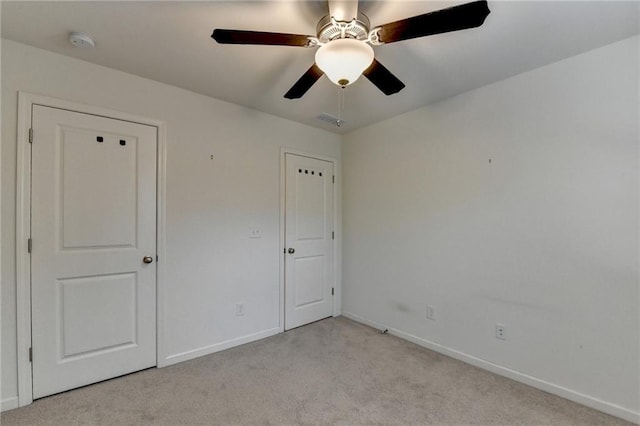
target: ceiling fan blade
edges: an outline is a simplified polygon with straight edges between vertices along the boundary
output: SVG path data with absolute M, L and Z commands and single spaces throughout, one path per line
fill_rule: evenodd
M 290 99 L 297 99 L 302 97 L 316 82 L 324 73 L 316 64 L 313 64 L 300 78 L 289 90 L 284 96 L 285 98 Z
M 358 13 L 358 0 L 328 0 L 329 11 L 329 15 L 333 17 L 338 21 L 348 22 L 357 17 Z
M 364 71 L 363 75 L 387 96 L 397 93 L 405 87 L 405 84 L 403 83 L 385 67 L 381 63 L 374 59 L 372 64 Z
M 405 19 L 382 25 L 378 32 L 379 40 L 384 43 L 390 43 L 403 40 L 443 33 L 477 27 L 483 24 L 490 12 L 486 0 L 481 0 L 452 7 Z
M 274 45 L 293 46 L 306 47 L 310 45 L 310 40 L 314 36 L 291 34 L 237 30 L 221 29 L 215 29 L 211 37 L 219 43 L 224 44 L 241 44 L 264 45 Z

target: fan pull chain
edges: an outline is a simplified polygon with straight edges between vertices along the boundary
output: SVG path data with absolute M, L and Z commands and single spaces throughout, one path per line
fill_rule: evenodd
M 342 116 L 344 108 L 344 87 L 339 87 L 338 100 L 338 119 L 336 125 L 340 128 L 344 121 L 342 117 Z

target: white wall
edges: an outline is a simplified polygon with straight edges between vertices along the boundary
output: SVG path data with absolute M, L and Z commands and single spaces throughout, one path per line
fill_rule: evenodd
M 639 45 L 635 37 L 523 74 L 353 132 L 343 137 L 343 314 L 381 326 L 403 336 L 487 368 L 636 421 L 640 420 L 639 323 L 639 191 L 638 158 L 639 136 Z M 507 341 L 494 338 L 494 323 L 506 324 Z M 427 303 L 436 307 L 436 321 L 424 318 Z
M 166 351 L 161 356 L 174 362 L 218 349 L 231 340 L 270 332 L 279 327 L 279 266 L 280 150 L 282 146 L 340 158 L 340 137 L 334 134 L 121 72 L 87 63 L 2 39 L 2 340 L 2 398 L 5 408 L 12 406 L 17 393 L 16 362 L 15 190 L 17 94 L 19 90 L 112 109 L 165 121 L 168 129 L 167 180 L 167 238 L 166 275 L 165 337 Z M 261 227 L 262 239 L 248 239 L 250 226 Z M 245 302 L 246 315 L 235 317 L 235 302 Z

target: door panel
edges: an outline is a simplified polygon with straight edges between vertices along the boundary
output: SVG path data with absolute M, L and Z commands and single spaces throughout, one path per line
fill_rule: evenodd
M 82 277 L 58 280 L 60 296 L 59 303 L 60 338 L 62 353 L 62 359 L 80 355 L 86 355 L 124 345 L 136 343 L 136 312 L 135 299 L 137 283 L 135 274 L 124 274 L 106 275 L 91 277 Z M 118 316 L 114 317 L 113 312 L 118 312 Z
M 296 176 L 294 185 L 295 209 L 295 235 L 296 241 L 307 240 L 323 240 L 326 235 L 326 224 L 325 205 L 326 201 L 325 196 L 325 184 L 324 179 L 319 176 L 315 177 L 315 169 L 313 175 L 304 175 L 300 171 Z
M 327 161 L 291 154 L 285 154 L 286 177 L 285 186 L 285 240 L 287 251 L 285 255 L 285 329 L 290 329 L 333 315 L 333 298 L 332 294 L 333 278 L 333 163 Z
M 324 282 L 328 280 L 325 274 L 325 256 L 310 256 L 306 257 L 298 257 L 293 260 L 294 264 L 294 277 L 295 287 L 293 291 L 295 299 L 294 305 L 297 309 L 313 303 L 322 303 L 324 296 Z
M 134 247 L 136 240 L 136 209 L 137 137 L 127 137 L 124 149 L 119 143 L 113 143 L 118 138 L 114 135 L 101 143 L 86 143 L 96 136 L 90 132 L 79 129 L 61 128 L 61 136 L 57 141 L 60 145 L 61 160 L 57 165 L 60 169 L 57 173 L 63 181 L 58 186 L 62 189 L 61 214 L 63 234 L 61 240 L 62 249 L 81 248 Z M 116 210 L 118 215 L 111 215 Z
M 32 117 L 34 140 L 32 147 L 32 303 L 33 395 L 37 398 L 153 366 L 156 362 L 156 264 L 142 263 L 143 256 L 156 256 L 156 129 L 150 126 L 42 106 L 34 106 Z

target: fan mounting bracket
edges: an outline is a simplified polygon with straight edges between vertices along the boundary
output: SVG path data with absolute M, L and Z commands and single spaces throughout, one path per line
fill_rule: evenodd
M 320 45 L 321 44 L 318 38 L 309 36 L 308 38 L 307 36 L 307 44 L 303 47 L 310 48 L 314 48 Z
M 377 27 L 369 31 L 367 41 L 372 45 L 376 46 L 385 44 L 384 42 L 380 40 L 379 33 L 381 29 L 381 27 Z

